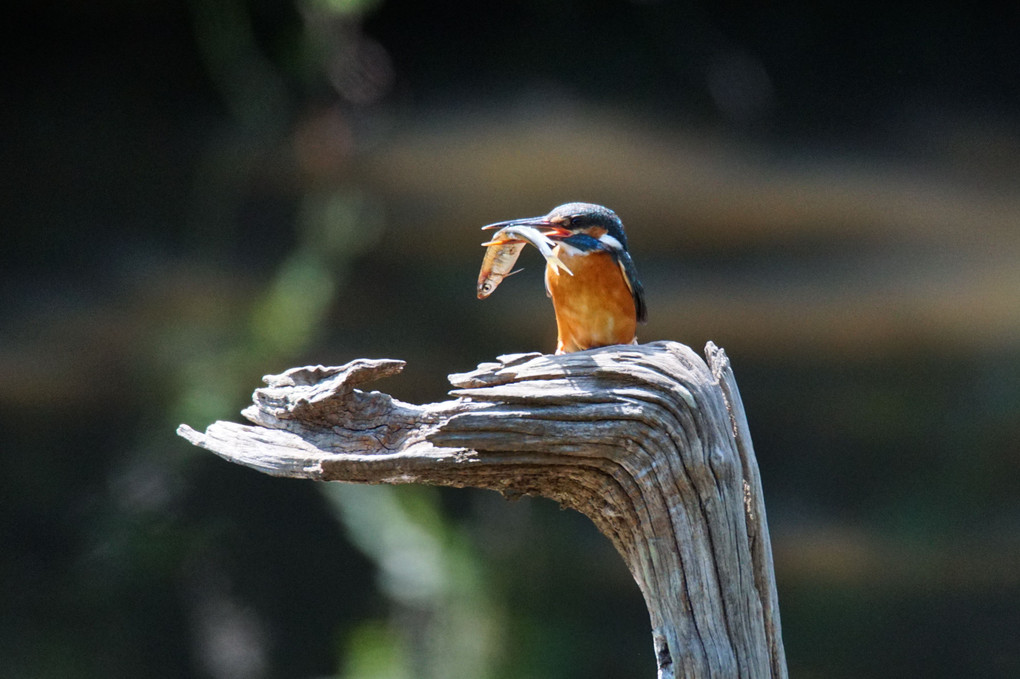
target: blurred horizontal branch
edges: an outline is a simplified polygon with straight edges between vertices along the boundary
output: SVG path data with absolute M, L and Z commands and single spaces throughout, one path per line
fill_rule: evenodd
M 417 215 L 467 224 L 492 211 L 514 214 L 570 199 L 597 199 L 612 206 L 637 228 L 642 246 L 658 250 L 681 244 L 726 244 L 783 240 L 795 235 L 830 236 L 844 243 L 848 237 L 975 247 L 1009 244 L 1020 247 L 1020 192 L 1008 174 L 975 187 L 926 166 L 856 157 L 755 148 L 629 117 L 586 110 L 551 110 L 532 113 L 439 117 L 401 127 L 363 159 L 363 179 L 397 206 L 430 206 Z M 432 247 L 438 256 L 464 245 L 454 229 L 443 229 Z M 398 222 L 395 228 L 414 228 L 414 222 Z
M 393 215 L 386 244 L 393 258 L 428 256 L 440 262 L 471 260 L 477 249 L 472 226 L 515 214 L 538 213 L 565 200 L 592 200 L 612 206 L 628 224 L 632 250 L 646 284 L 652 314 L 644 337 L 723 338 L 732 349 L 765 354 L 808 351 L 855 355 L 896 352 L 921 343 L 961 350 L 1015 346 L 1020 338 L 1020 190 L 1006 178 L 973 186 L 927 167 L 868 160 L 772 153 L 646 124 L 634 118 L 568 110 L 460 118 L 451 116 L 402 127 L 361 161 L 358 179 L 383 196 Z M 542 321 L 533 315 L 513 316 L 513 323 L 525 328 Z
M 864 527 L 852 527 L 836 521 L 805 526 L 788 526 L 779 530 L 773 529 L 775 563 L 779 579 L 784 582 L 817 583 L 826 586 L 855 586 L 905 591 L 947 592 L 974 591 L 989 592 L 1011 590 L 1020 586 L 1020 540 L 1013 529 L 1004 528 L 941 541 L 908 539 L 886 536 Z

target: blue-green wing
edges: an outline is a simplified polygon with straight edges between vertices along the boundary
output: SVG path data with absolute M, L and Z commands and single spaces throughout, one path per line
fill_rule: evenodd
M 637 275 L 636 268 L 631 257 L 627 251 L 615 251 L 614 254 L 623 274 L 625 281 L 632 293 L 635 302 L 637 321 L 643 323 L 647 321 L 647 309 L 644 297 L 643 287 Z

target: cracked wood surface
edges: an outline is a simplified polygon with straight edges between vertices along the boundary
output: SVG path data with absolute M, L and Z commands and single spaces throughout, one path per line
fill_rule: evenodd
M 401 371 L 403 361 L 359 359 L 340 367 L 303 367 L 264 378 L 268 386 L 255 390 L 254 404 L 242 412 L 255 426 L 219 421 L 200 433 L 184 424 L 177 429 L 181 437 L 226 459 L 272 475 L 356 483 L 415 483 L 492 489 L 508 495 L 527 494 L 549 497 L 588 516 L 621 554 L 642 591 L 649 611 L 660 679 L 676 677 L 786 677 L 772 558 L 759 473 L 740 396 L 725 352 L 709 342 L 706 360 L 679 343 L 658 342 L 643 345 L 610 347 L 558 356 L 535 354 L 505 355 L 470 372 L 450 376 L 453 400 L 416 406 L 359 386 Z

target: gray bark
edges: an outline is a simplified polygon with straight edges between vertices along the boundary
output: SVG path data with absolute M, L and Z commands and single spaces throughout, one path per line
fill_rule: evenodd
M 493 489 L 507 495 L 528 494 L 551 498 L 588 516 L 621 553 L 643 594 L 649 611 L 660 679 L 679 677 L 786 677 L 773 565 L 760 480 L 744 412 L 728 358 L 710 342 L 704 360 L 689 348 L 670 341 L 636 346 L 621 346 L 557 356 L 533 354 L 506 355 L 469 373 L 451 375 L 454 400 L 422 405 L 405 404 L 385 394 L 356 387 L 402 370 L 402 361 L 359 359 L 341 367 L 304 367 L 269 377 L 243 415 L 256 426 L 217 421 L 202 434 L 182 424 L 179 435 L 231 461 L 274 475 L 353 483 L 416 483 Z

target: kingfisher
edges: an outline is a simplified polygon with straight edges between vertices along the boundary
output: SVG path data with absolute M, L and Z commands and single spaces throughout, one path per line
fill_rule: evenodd
M 573 201 L 559 206 L 544 216 L 506 221 L 488 225 L 483 229 L 500 229 L 508 227 L 529 227 L 537 229 L 555 246 L 550 257 L 546 257 L 545 282 L 547 294 L 552 300 L 557 326 L 557 355 L 615 344 L 636 344 L 636 325 L 646 321 L 647 315 L 644 292 L 628 249 L 623 224 L 615 212 L 601 205 Z

